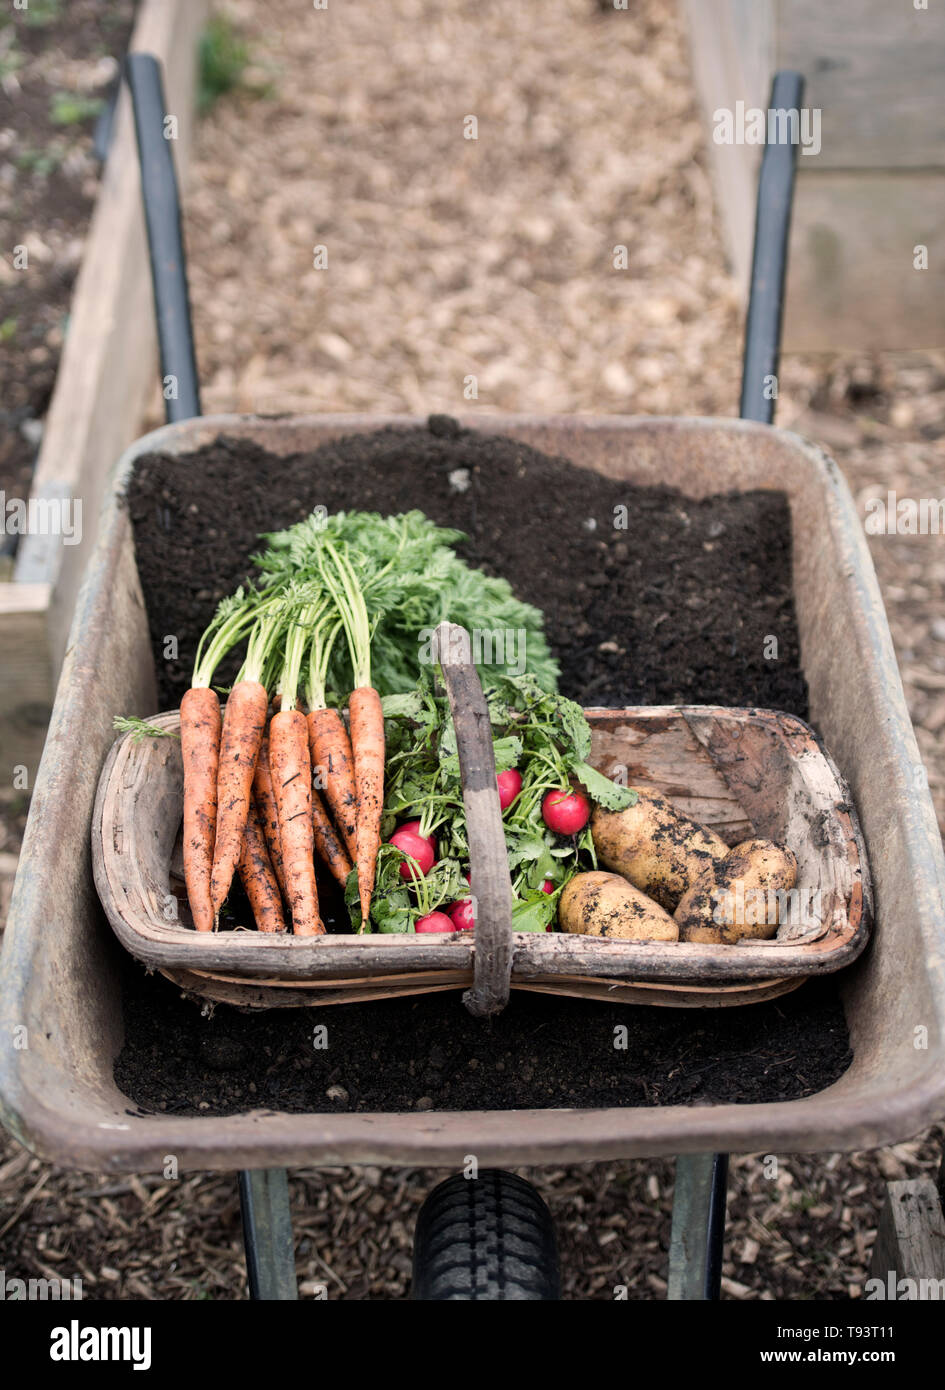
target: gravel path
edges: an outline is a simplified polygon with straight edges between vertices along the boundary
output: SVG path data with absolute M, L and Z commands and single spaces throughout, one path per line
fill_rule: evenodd
M 513 410 L 732 415 L 738 396 L 741 315 L 722 255 L 679 18 L 666 0 L 638 0 L 625 12 L 603 12 L 589 0 L 446 5 L 440 0 L 391 0 L 382 13 L 362 0 L 318 11 L 231 0 L 220 6 L 249 36 L 254 68 L 246 80 L 272 95 L 224 98 L 202 125 L 188 204 L 188 242 L 205 410 Z M 0 1265 L 13 1274 L 81 1273 L 88 1295 L 127 1298 L 241 1298 L 244 1281 L 235 1180 L 228 1177 L 111 1180 L 56 1173 L 8 1143 L 0 1156 Z M 865 1281 L 885 1179 L 935 1172 L 941 1150 L 941 1130 L 876 1154 L 733 1158 L 724 1298 L 856 1298 Z M 783 365 L 778 420 L 821 441 L 840 462 L 861 505 L 893 488 L 902 496 L 941 497 L 945 467 L 945 357 L 789 359 Z M 405 1297 L 408 1287 L 413 1220 L 434 1173 L 361 1167 L 292 1175 L 301 1292 L 350 1299 Z M 529 1173 L 552 1207 L 561 1240 L 566 1298 L 611 1298 L 622 1284 L 634 1300 L 664 1296 L 673 1174 L 669 1162 L 627 1162 Z M 945 825 L 945 543 L 942 536 L 871 538 L 929 780 Z M 11 860 L 18 828 L 8 820 L 0 850 Z M 313 247 L 327 247 L 327 269 L 313 268 Z M 627 247 L 627 270 L 614 269 L 614 246 Z M 468 115 L 478 119 L 478 140 L 462 137 Z

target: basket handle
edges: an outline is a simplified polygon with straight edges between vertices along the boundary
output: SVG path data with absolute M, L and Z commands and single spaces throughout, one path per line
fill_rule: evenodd
M 472 657 L 469 633 L 458 625 L 443 621 L 436 630 L 436 648 L 454 724 L 463 789 L 474 900 L 475 943 L 473 987 L 462 996 L 467 1009 L 477 1017 L 491 1017 L 501 1012 L 509 1000 L 512 959 L 512 888 L 498 791 L 491 726 L 486 702 Z

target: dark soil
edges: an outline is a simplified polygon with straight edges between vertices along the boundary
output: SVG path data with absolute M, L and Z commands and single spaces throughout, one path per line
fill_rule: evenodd
M 10 496 L 25 497 L 29 491 L 39 432 L 53 390 L 73 287 L 80 263 L 81 246 L 98 189 L 97 167 L 91 157 L 91 135 L 110 88 L 107 80 L 87 88 L 77 85 L 102 57 L 122 58 L 132 29 L 136 0 L 114 0 L 103 6 L 100 0 L 31 0 L 28 8 L 5 7 L 0 22 L 0 70 L 11 77 L 0 90 L 0 127 L 11 125 L 19 137 L 0 154 L 0 220 L 10 231 L 4 238 L 4 273 L 0 275 L 0 376 L 4 384 L 0 421 L 0 488 Z M 13 246 L 33 243 L 27 268 L 13 270 Z
M 315 452 L 276 459 L 248 442 L 223 439 L 180 462 L 153 455 L 140 459 L 128 491 L 140 571 L 150 622 L 162 707 L 176 707 L 189 683 L 196 643 L 217 602 L 245 578 L 261 532 L 287 526 L 321 505 L 331 510 L 354 507 L 390 514 L 416 507 L 441 524 L 458 527 L 470 537 L 460 551 L 471 564 L 509 579 L 519 596 L 545 610 L 550 643 L 561 663 L 561 690 L 586 706 L 673 703 L 755 705 L 808 714 L 792 597 L 790 511 L 783 495 L 762 491 L 693 501 L 667 489 L 633 488 L 536 452 L 515 441 L 457 429 L 446 417 L 432 417 L 431 429 L 349 436 Z M 456 469 L 469 470 L 469 489 L 457 492 L 448 479 Z M 166 636 L 178 638 L 179 660 L 164 660 Z M 613 526 L 617 506 L 627 507 L 627 529 Z M 778 657 L 765 657 L 767 638 L 777 638 Z
M 791 587 L 789 511 L 783 496 L 761 492 L 694 501 L 666 489 L 643 489 L 615 483 L 505 439 L 457 432 L 451 421 L 434 417 L 429 429 L 353 436 L 313 453 L 277 460 L 251 445 L 222 438 L 185 462 L 151 455 L 139 461 L 128 494 L 163 708 L 175 706 L 188 683 L 193 650 L 217 600 L 243 580 L 260 532 L 286 526 L 318 505 L 398 511 L 414 507 L 469 534 L 463 552 L 471 562 L 506 576 L 520 596 L 544 608 L 564 692 L 586 704 L 707 703 L 776 707 L 807 716 Z M 841 1004 L 832 981 L 810 983 L 772 1003 L 716 1011 L 639 1008 L 516 993 L 505 1014 L 490 1026 L 468 1017 L 458 993 L 316 1010 L 281 1010 L 251 1015 L 220 1005 L 208 1019 L 170 984 L 125 960 L 125 1044 L 116 1066 L 116 1081 L 133 1102 L 147 1110 L 221 1114 L 258 1107 L 300 1111 L 496 1108 L 738 1102 L 799 1098 L 824 1088 L 843 1073 L 851 1058 Z M 173 633 L 180 643 L 177 661 L 163 660 L 166 638 Z M 627 530 L 613 529 L 614 506 L 628 507 Z M 468 490 L 451 487 L 449 474 L 469 469 Z M 313 1047 L 313 1029 L 328 1027 L 328 1049 Z M 614 1028 L 627 1026 L 627 1050 L 614 1048 Z M 768 636 L 778 638 L 778 660 L 764 659 Z
M 174 986 L 128 962 L 125 995 L 126 1043 L 114 1070 L 118 1086 L 146 1111 L 228 1114 L 258 1108 L 313 1112 L 609 1107 L 784 1100 L 810 1095 L 841 1074 L 851 1060 L 844 1020 L 830 984 L 811 981 L 778 1001 L 715 1012 L 630 1006 L 515 992 L 505 1012 L 489 1025 L 473 1018 L 462 1005 L 460 992 L 317 1009 L 244 1012 L 220 1005 L 209 1020 Z

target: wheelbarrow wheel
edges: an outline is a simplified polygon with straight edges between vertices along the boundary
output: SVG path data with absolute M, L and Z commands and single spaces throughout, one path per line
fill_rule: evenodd
M 427 1301 L 557 1301 L 560 1296 L 557 1246 L 550 1211 L 535 1189 L 526 1181 L 503 1170 L 485 1170 L 473 1179 L 455 1175 L 436 1187 L 428 1196 L 419 1213 L 415 1236 L 412 1299 Z

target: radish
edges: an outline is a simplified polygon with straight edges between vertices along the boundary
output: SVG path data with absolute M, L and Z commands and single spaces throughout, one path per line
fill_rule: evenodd
M 473 931 L 475 927 L 473 900 L 469 897 L 460 900 L 451 905 L 446 911 L 456 931 Z
M 546 878 L 541 885 L 541 891 L 546 894 L 551 895 L 555 890 L 555 886 L 552 880 Z
M 453 934 L 457 929 L 452 920 L 444 912 L 435 911 L 417 920 L 415 927 L 415 933 L 426 933 Z
M 498 774 L 497 779 L 500 807 L 503 812 L 516 800 L 522 789 L 523 781 L 521 774 L 515 769 L 511 769 Z
M 590 805 L 586 797 L 578 791 L 553 790 L 546 793 L 542 803 L 542 817 L 548 827 L 556 833 L 569 836 L 576 834 L 584 828 L 590 816 Z
M 436 841 L 432 834 L 425 836 L 420 835 L 420 829 L 421 821 L 419 819 L 408 821 L 399 826 L 394 833 L 395 835 L 405 831 L 417 835 L 428 842 L 435 854 L 436 846 Z
M 418 833 L 420 821 L 410 821 L 399 827 L 390 838 L 390 843 L 415 860 L 421 874 L 425 876 L 433 866 L 436 858 L 436 844 L 433 836 L 423 836 Z M 416 869 L 411 873 L 413 866 L 405 860 L 400 866 L 400 876 L 409 882 L 413 880 Z

